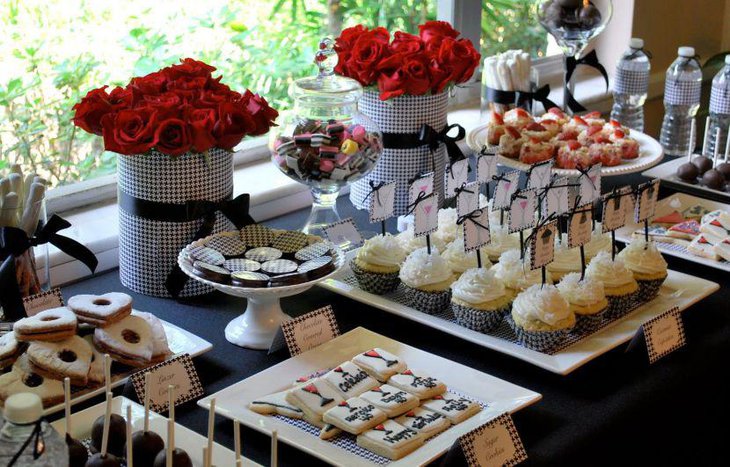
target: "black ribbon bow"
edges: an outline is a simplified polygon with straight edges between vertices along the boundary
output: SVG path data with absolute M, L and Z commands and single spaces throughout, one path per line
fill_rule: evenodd
M 376 182 L 374 180 L 370 180 L 369 185 L 371 189 L 369 193 L 365 196 L 364 200 L 368 199 L 371 195 L 375 194 L 378 205 L 382 206 L 380 198 L 380 189 L 386 184 L 384 181 Z
M 423 191 L 419 191 L 419 192 L 416 198 L 412 203 L 408 205 L 408 209 L 407 214 L 411 214 L 413 213 L 420 202 L 433 196 L 435 194 L 432 192 L 427 194 L 427 193 Z
M 479 217 L 483 215 L 484 211 L 484 208 L 480 208 L 461 216 L 457 217 L 457 225 L 461 225 L 468 220 L 477 226 L 485 230 L 489 230 L 489 227 L 484 225 L 478 221 Z
M 68 237 L 58 234 L 58 232 L 72 226 L 69 222 L 54 214 L 45 225 L 37 229 L 34 235 L 29 237 L 24 230 L 14 227 L 0 227 L 0 260 L 2 264 L 0 268 L 0 292 L 0 304 L 3 308 L 7 319 L 12 321 L 25 317 L 25 311 L 16 277 L 15 258 L 21 255 L 31 247 L 49 243 L 55 246 L 63 252 L 85 264 L 93 273 L 98 265 L 98 260 L 90 250 L 80 243 Z
M 118 202 L 120 207 L 129 213 L 146 219 L 167 222 L 188 222 L 202 219 L 202 223 L 190 241 L 198 240 L 212 234 L 217 218 L 216 214 L 219 210 L 223 214 L 239 229 L 254 222 L 249 213 L 250 198 L 248 194 L 242 194 L 231 200 L 231 195 L 220 201 L 196 200 L 190 200 L 183 203 L 170 203 L 151 201 L 131 196 L 120 189 L 118 193 Z M 188 277 L 176 263 L 167 277 L 165 285 L 171 296 L 177 298 L 187 283 Z
M 609 88 L 609 81 L 608 74 L 604 66 L 599 62 L 597 54 L 595 50 L 593 50 L 583 57 L 578 59 L 570 56 L 566 57 L 566 76 L 565 80 L 566 84 L 570 82 L 572 76 L 578 65 L 585 65 L 593 68 L 599 71 L 603 77 L 606 85 L 606 92 Z M 565 101 L 568 108 L 574 112 L 580 112 L 588 110 L 576 100 L 566 85 L 564 92 L 565 92 Z
M 427 145 L 432 154 L 438 149 L 440 143 L 445 144 L 448 156 L 451 163 L 465 158 L 457 143 L 465 137 L 466 133 L 465 129 L 461 126 L 457 124 L 447 125 L 439 131 L 427 124 L 423 124 L 418 132 L 406 134 L 400 133 L 383 133 L 383 147 L 387 149 L 412 149 Z M 448 134 L 455 128 L 457 129 L 457 135 L 452 137 Z M 432 170 L 435 170 L 435 161 L 432 157 Z
M 532 110 L 532 102 L 537 101 L 541 103 L 546 111 L 553 107 L 559 107 L 555 103 L 548 98 L 550 91 L 550 84 L 546 84 L 534 91 L 509 91 L 499 90 L 488 87 L 485 88 L 487 101 L 505 105 L 512 105 L 530 110 Z
M 34 429 L 18 450 L 14 455 L 7 465 L 7 467 L 13 467 L 30 443 L 32 441 L 34 441 L 33 446 L 33 459 L 36 460 L 45 453 L 45 442 L 43 436 L 42 424 L 45 419 L 41 418 L 36 421 L 29 424 L 15 424 L 20 426 L 27 425 L 34 425 Z

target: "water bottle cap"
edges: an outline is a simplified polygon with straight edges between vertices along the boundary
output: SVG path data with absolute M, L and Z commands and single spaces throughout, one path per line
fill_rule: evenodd
M 27 424 L 32 423 L 40 419 L 43 411 L 42 402 L 38 395 L 31 393 L 18 393 L 12 395 L 5 400 L 4 414 L 4 418 L 10 422 L 16 424 Z
M 725 64 L 730 65 L 730 53 L 725 55 Z
M 637 49 L 642 49 L 644 46 L 644 40 L 640 38 L 631 38 L 629 44 L 630 48 Z
M 690 58 L 695 56 L 695 51 L 694 47 L 687 46 L 683 46 L 678 48 L 678 55 L 682 57 L 686 57 Z

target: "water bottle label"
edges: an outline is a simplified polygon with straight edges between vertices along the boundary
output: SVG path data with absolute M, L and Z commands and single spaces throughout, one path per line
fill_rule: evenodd
M 636 71 L 623 68 L 617 68 L 614 83 L 614 89 L 616 93 L 623 94 L 629 94 L 633 95 L 644 94 L 648 93 L 649 73 L 645 71 Z
M 724 85 L 720 84 L 716 85 L 713 85 L 710 100 L 710 112 L 728 115 L 730 112 L 730 89 Z
M 671 105 L 687 105 L 689 106 L 699 104 L 701 91 L 701 83 L 697 81 L 667 80 L 665 87 L 665 91 L 664 102 Z

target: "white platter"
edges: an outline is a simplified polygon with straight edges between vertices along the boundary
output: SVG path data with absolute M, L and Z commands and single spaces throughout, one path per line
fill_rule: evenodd
M 202 454 L 203 447 L 207 446 L 207 438 L 175 422 L 175 441 L 176 447 L 184 449 L 188 454 L 196 467 L 202 467 L 203 463 Z M 105 401 L 96 405 L 75 413 L 71 414 L 72 428 L 71 436 L 78 440 L 90 439 L 92 425 L 96 419 L 104 414 Z M 127 405 L 132 407 L 132 432 L 143 429 L 144 425 L 144 407 L 137 403 L 122 396 L 112 398 L 112 413 L 126 418 Z M 212 458 L 213 464 L 219 466 L 235 466 L 235 455 L 232 451 L 214 442 Z M 150 430 L 156 432 L 167 444 L 167 418 L 150 410 Z M 50 424 L 64 437 L 66 433 L 65 428 L 65 417 Z M 260 465 L 244 457 L 243 459 L 244 465 Z
M 647 134 L 632 130 L 630 136 L 636 139 L 640 145 L 640 154 L 638 158 L 624 161 L 621 165 L 610 167 L 603 167 L 601 171 L 603 176 L 613 176 L 633 173 L 648 169 L 661 161 L 663 154 L 663 150 L 659 142 Z M 474 128 L 467 134 L 466 139 L 467 145 L 477 153 L 481 150 L 485 143 L 486 139 L 486 133 L 488 124 L 483 124 Z M 523 171 L 529 170 L 530 166 L 517 160 L 498 155 L 498 164 Z M 567 169 L 553 168 L 553 173 L 563 176 L 576 176 L 580 175 L 580 171 L 573 169 Z
M 699 184 L 694 184 L 683 181 L 676 176 L 676 172 L 679 166 L 687 162 L 687 157 L 677 157 L 661 164 L 657 165 L 642 173 L 643 176 L 660 179 L 662 184 L 680 191 L 688 193 L 704 198 L 708 198 L 726 203 L 730 203 L 730 193 L 718 190 L 713 190 Z
M 211 350 L 213 346 L 207 341 L 175 325 L 160 319 L 165 330 L 169 346 L 174 356 L 187 353 L 192 357 L 198 356 Z M 83 389 L 72 393 L 73 404 L 87 400 L 98 395 L 104 395 L 104 386 L 96 388 Z M 130 369 L 130 371 L 123 373 L 112 372 L 112 388 L 118 387 L 124 385 L 130 375 L 142 369 Z M 44 409 L 44 415 L 48 415 L 63 410 L 64 406 L 63 403 Z
M 525 361 L 554 373 L 565 375 L 614 348 L 630 340 L 644 322 L 675 306 L 683 310 L 719 289 L 719 284 L 707 280 L 670 270 L 657 298 L 639 307 L 627 316 L 608 325 L 604 328 L 551 355 L 532 350 L 503 338 L 470 330 L 451 321 L 421 312 L 392 300 L 388 295 L 380 296 L 368 293 L 344 280 L 352 274 L 348 263 L 336 277 L 322 282 L 320 285 L 334 292 L 393 314 L 431 327 L 479 345 Z
M 447 451 L 458 437 L 505 412 L 514 412 L 540 400 L 542 395 L 471 368 L 401 343 L 363 328 L 359 327 L 320 346 L 278 364 L 205 398 L 198 401 L 200 407 L 209 408 L 211 398 L 216 397 L 216 412 L 229 418 L 235 418 L 254 429 L 268 434 L 273 430 L 277 430 L 279 439 L 331 464 L 353 466 L 373 466 L 373 462 L 343 449 L 333 443 L 308 434 L 300 429 L 280 419 L 255 413 L 247 408 L 249 402 L 260 396 L 287 389 L 296 377 L 314 372 L 321 369 L 334 367 L 359 353 L 375 347 L 380 347 L 399 356 L 412 368 L 421 369 L 445 382 L 448 387 L 466 396 L 489 404 L 480 413 L 429 440 L 426 444 L 402 459 L 387 464 L 391 466 L 422 465 L 432 461 Z
M 730 212 L 730 205 L 710 200 L 700 198 L 682 193 L 677 193 L 659 201 L 656 210 L 656 216 L 659 217 L 669 214 L 675 210 L 681 212 L 696 205 L 700 205 L 711 211 L 719 209 L 722 209 Z M 730 272 L 730 262 L 722 260 L 716 261 L 706 258 L 697 256 L 689 252 L 686 247 L 688 241 L 684 243 L 680 242 L 676 243 L 656 242 L 657 248 L 664 254 L 680 258 L 700 264 L 722 270 Z M 634 223 L 626 226 L 616 231 L 616 239 L 629 244 L 633 233 L 637 230 L 643 228 L 643 224 L 638 224 Z M 677 205 L 677 202 L 679 207 L 672 207 L 670 203 Z

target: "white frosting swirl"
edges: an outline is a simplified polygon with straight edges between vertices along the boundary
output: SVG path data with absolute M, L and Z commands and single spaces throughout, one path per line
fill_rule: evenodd
M 610 253 L 601 250 L 590 262 L 586 270 L 586 276 L 601 282 L 607 287 L 619 287 L 629 284 L 634 281 L 632 272 L 628 269 L 620 259 L 612 260 Z
M 388 234 L 384 235 L 378 235 L 366 240 L 363 245 L 358 251 L 357 255 L 357 259 L 363 262 L 374 265 L 390 267 L 399 265 L 405 260 L 406 254 L 397 237 Z
M 581 306 L 588 306 L 605 300 L 605 293 L 603 283 L 592 278 L 586 277 L 582 280 L 580 278 L 580 273 L 571 273 L 564 276 L 557 286 L 558 290 L 569 303 Z
M 629 245 L 617 255 L 629 269 L 635 272 L 643 274 L 655 274 L 667 272 L 667 263 L 656 247 L 654 242 L 647 242 L 642 238 L 634 238 Z
M 432 247 L 432 253 L 429 255 L 426 248 L 420 248 L 408 255 L 400 270 L 399 276 L 402 282 L 406 285 L 414 288 L 434 284 L 445 281 L 453 277 L 447 262 L 439 253 L 438 249 Z
M 599 252 L 604 251 L 610 253 L 612 244 L 611 238 L 608 233 L 602 233 L 600 223 L 596 223 L 596 226 L 592 234 L 591 240 L 586 244 L 584 246 L 584 250 L 587 258 L 594 258 Z
M 505 295 L 505 288 L 501 281 L 497 279 L 493 271 L 483 268 L 473 268 L 465 271 L 456 282 L 451 285 L 452 293 L 453 297 L 462 301 L 472 304 L 482 303 L 498 299 Z
M 523 290 L 535 284 L 542 284 L 542 275 L 540 269 L 531 270 L 528 263 L 529 259 L 526 262 L 520 259 L 520 253 L 518 249 L 512 249 L 504 252 L 500 257 L 499 262 L 492 267 L 495 274 L 504 284 L 507 287 L 518 290 Z M 546 279 L 548 283 L 552 282 L 549 272 L 547 272 Z
M 414 234 L 413 226 L 411 224 L 407 229 L 397 235 L 397 238 L 401 246 L 407 255 L 420 248 L 424 248 L 427 246 L 426 235 L 417 237 Z M 442 239 L 431 236 L 432 246 L 443 251 L 445 244 L 440 240 Z
M 478 267 L 476 252 L 475 250 L 466 253 L 464 250 L 463 238 L 458 238 L 448 245 L 443 255 L 452 271 L 456 273 L 462 273 L 468 269 Z M 491 263 L 488 258 L 488 254 L 482 250 L 481 253 L 482 267 L 487 268 L 491 267 Z
M 548 270 L 557 272 L 576 271 L 580 271 L 581 267 L 580 252 L 580 248 L 567 248 L 567 238 L 564 234 L 562 243 L 556 243 L 553 261 L 547 265 Z
M 490 225 L 490 243 L 482 247 L 482 251 L 486 252 L 490 256 L 496 257 L 501 255 L 508 250 L 513 249 L 519 249 L 519 239 L 518 234 L 510 234 L 507 227 L 501 227 L 497 225 Z
M 553 326 L 570 317 L 571 314 L 568 303 L 555 286 L 548 284 L 544 285 L 532 285 L 518 295 L 513 303 L 513 307 L 512 312 L 524 320 L 537 320 L 547 324 Z

